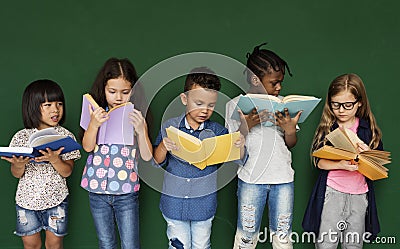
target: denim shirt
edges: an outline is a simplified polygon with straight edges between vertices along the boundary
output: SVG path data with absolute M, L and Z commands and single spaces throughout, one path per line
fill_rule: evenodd
M 172 219 L 186 221 L 200 221 L 209 219 L 215 215 L 217 204 L 217 169 L 218 165 L 207 166 L 205 169 L 201 170 L 185 161 L 176 157 L 168 152 L 166 158 L 159 166 L 166 166 L 166 170 L 164 175 L 163 190 L 160 200 L 160 208 L 164 216 Z M 208 120 L 201 124 L 197 130 L 193 130 L 188 124 L 184 114 L 168 120 L 163 124 L 154 144 L 154 146 L 158 146 L 167 135 L 165 129 L 171 126 L 175 127 L 202 140 L 206 138 L 227 134 L 228 130 L 218 123 Z M 242 160 L 234 161 L 242 164 L 247 157 L 247 153 Z
M 302 224 L 303 228 L 306 232 L 314 232 L 317 236 L 319 233 L 319 229 L 321 221 L 321 217 L 325 196 L 327 178 L 329 171 L 327 170 L 319 169 L 319 174 L 316 183 L 314 187 L 306 209 Z M 365 177 L 368 187 L 367 195 L 368 203 L 365 220 L 365 232 L 371 232 L 372 236 L 366 239 L 372 240 L 375 239 L 377 235 L 380 231 L 380 227 L 378 217 L 375 199 L 375 194 L 374 190 L 373 181 Z M 361 118 L 357 133 L 358 137 L 362 140 L 367 144 L 371 141 L 372 137 L 372 131 L 371 133 L 369 122 Z M 383 150 L 383 145 L 381 141 L 379 145 L 376 149 L 379 150 Z M 330 130 L 333 130 L 337 128 L 339 124 L 335 123 Z

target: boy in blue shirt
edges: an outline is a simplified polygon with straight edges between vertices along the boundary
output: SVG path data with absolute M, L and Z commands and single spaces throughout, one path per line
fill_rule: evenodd
M 206 68 L 195 68 L 187 75 L 184 88 L 184 93 L 180 94 L 181 101 L 186 107 L 186 111 L 180 116 L 170 119 L 163 123 L 159 134 L 155 142 L 154 159 L 161 166 L 167 165 L 164 177 L 163 190 L 160 201 L 160 208 L 167 223 L 167 236 L 170 242 L 169 248 L 181 248 L 206 249 L 211 247 L 210 240 L 212 221 L 216 212 L 217 202 L 217 165 L 209 166 L 202 170 L 172 155 L 170 151 L 179 149 L 177 145 L 167 137 L 165 129 L 173 126 L 200 139 L 227 134 L 228 130 L 224 126 L 209 120 L 214 110 L 221 85 L 219 79 L 214 72 Z M 240 149 L 241 160 L 237 163 L 243 164 L 245 160 L 244 137 L 242 136 L 233 144 Z

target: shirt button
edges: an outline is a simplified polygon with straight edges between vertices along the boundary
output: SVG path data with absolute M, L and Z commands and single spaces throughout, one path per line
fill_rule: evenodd
M 190 179 L 187 179 L 187 182 L 190 182 Z
M 188 196 L 183 197 L 186 199 L 188 199 Z
M 195 132 L 191 129 L 190 132 L 191 133 Z

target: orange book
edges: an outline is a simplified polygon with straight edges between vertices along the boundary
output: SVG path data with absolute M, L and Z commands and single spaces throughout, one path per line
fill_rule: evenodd
M 355 133 L 348 129 L 337 128 L 325 137 L 331 142 L 333 146 L 326 145 L 311 154 L 315 157 L 332 160 L 353 160 L 358 161 L 358 171 L 365 176 L 372 180 L 376 180 L 386 178 L 388 177 L 388 169 L 382 165 L 391 163 L 390 152 L 377 150 L 369 150 L 358 153 L 357 147 L 357 143 L 363 143 L 363 141 L 359 139 Z

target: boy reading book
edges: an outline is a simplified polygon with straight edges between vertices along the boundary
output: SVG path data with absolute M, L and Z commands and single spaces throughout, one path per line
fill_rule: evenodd
M 186 107 L 186 111 L 180 116 L 168 120 L 162 124 L 160 132 L 155 142 L 154 159 L 161 166 L 166 166 L 166 171 L 164 177 L 163 190 L 160 201 L 160 209 L 167 223 L 167 234 L 171 248 L 173 243 L 180 243 L 185 248 L 192 248 L 195 244 L 197 248 L 209 248 L 212 223 L 216 210 L 217 202 L 217 165 L 208 166 L 202 170 L 173 155 L 173 151 L 183 150 L 177 144 L 167 137 L 166 128 L 172 126 L 197 138 L 203 139 L 227 134 L 228 130 L 218 123 L 209 120 L 213 112 L 221 85 L 218 77 L 210 70 L 206 68 L 195 68 L 187 75 L 184 87 L 184 93 L 180 94 L 181 101 Z M 244 139 L 241 135 L 236 141 L 232 141 L 236 147 L 240 149 L 240 158 L 245 158 Z
M 200 169 L 204 169 L 206 166 L 218 164 L 225 162 L 236 160 L 240 158 L 240 148 L 234 146 L 233 142 L 238 140 L 240 137 L 240 132 L 236 132 L 228 134 L 207 138 L 201 141 L 201 140 L 170 125 L 166 130 L 168 138 L 172 140 L 175 144 L 179 146 L 179 150 L 171 150 L 172 154 L 192 164 Z

